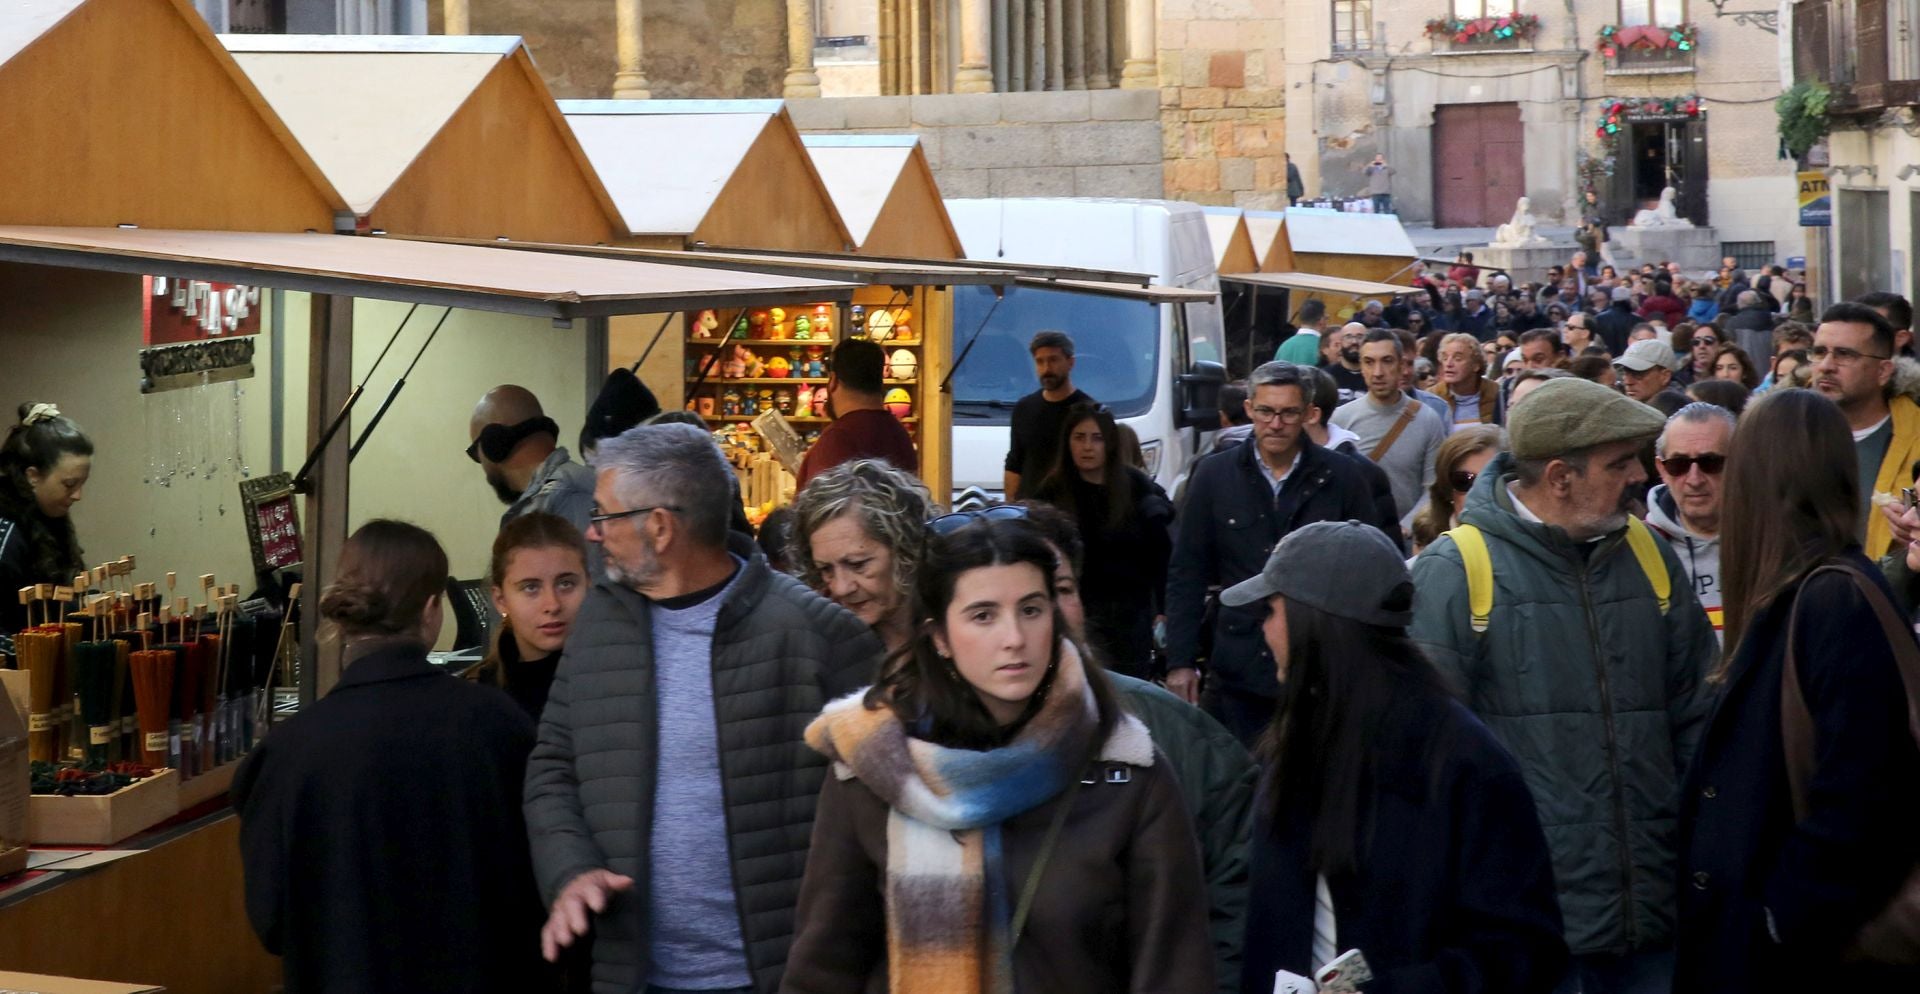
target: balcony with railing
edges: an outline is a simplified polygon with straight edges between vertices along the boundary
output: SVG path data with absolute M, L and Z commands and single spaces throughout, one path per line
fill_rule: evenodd
M 1832 92 L 1826 108 L 1830 115 L 1846 118 L 1870 117 L 1891 108 L 1920 106 L 1920 43 L 1913 37 L 1915 26 L 1920 24 L 1920 0 L 1801 0 L 1792 6 L 1795 78 L 1827 82 Z
M 1541 21 L 1536 15 L 1508 13 L 1497 15 L 1466 18 L 1457 16 L 1428 20 L 1424 32 L 1431 44 L 1433 53 L 1443 55 L 1464 55 L 1501 52 L 1525 52 L 1533 50 L 1535 37 L 1541 28 Z
M 1690 23 L 1669 26 L 1657 25 L 1607 25 L 1600 29 L 1596 47 L 1604 62 L 1607 74 L 1644 75 L 1690 72 L 1694 70 L 1698 39 L 1697 27 Z

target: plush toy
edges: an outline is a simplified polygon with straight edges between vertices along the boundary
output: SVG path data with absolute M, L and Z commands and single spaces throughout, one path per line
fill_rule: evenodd
M 692 337 L 699 339 L 712 339 L 719 326 L 717 315 L 713 310 L 703 310 L 694 318 Z
M 734 345 L 727 353 L 720 370 L 721 378 L 735 379 L 744 378 L 747 374 L 747 366 L 748 360 L 751 355 L 750 351 L 743 346 Z
M 866 320 L 866 327 L 867 337 L 876 342 L 886 341 L 892 336 L 894 320 L 892 313 L 881 308 L 872 313 Z
M 743 340 L 749 338 L 749 317 L 744 313 L 739 316 L 734 325 L 731 332 L 731 338 L 739 340 Z
M 828 305 L 821 304 L 815 307 L 811 323 L 811 329 L 814 337 L 823 340 L 831 337 L 832 325 L 831 311 Z
M 891 414 L 898 418 L 903 419 L 912 415 L 912 402 L 910 394 L 904 388 L 894 388 L 885 395 L 884 405 Z
M 903 348 L 894 351 L 890 357 L 889 370 L 889 376 L 894 379 L 901 380 L 908 380 L 914 378 L 917 367 L 917 358 L 914 353 Z
M 732 417 L 742 415 L 742 401 L 740 392 L 736 389 L 729 388 L 723 393 L 721 409 L 724 416 Z
M 804 314 L 795 318 L 793 324 L 793 338 L 797 340 L 810 340 L 812 336 L 812 320 Z
M 814 417 L 813 394 L 811 389 L 803 387 L 798 390 L 794 405 L 792 416 L 800 418 Z
M 775 399 L 776 407 L 783 416 L 791 417 L 795 415 L 795 396 L 793 390 L 784 388 L 776 392 Z
M 806 376 L 810 378 L 824 378 L 827 374 L 825 356 L 825 348 L 821 346 L 809 346 L 806 351 Z
M 766 375 L 771 378 L 789 378 L 791 366 L 787 358 L 777 355 L 766 362 Z
M 712 418 L 715 414 L 715 398 L 711 395 L 703 395 L 697 398 L 696 407 L 697 413 L 704 418 Z

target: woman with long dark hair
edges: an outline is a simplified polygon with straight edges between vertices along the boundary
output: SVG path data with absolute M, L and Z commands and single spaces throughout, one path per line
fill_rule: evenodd
M 1262 629 L 1282 686 L 1282 699 L 1262 749 L 1265 768 L 1250 848 L 1250 894 L 1242 991 L 1269 994 L 1282 971 L 1310 979 L 1355 949 L 1366 960 L 1378 989 L 1533 994 L 1554 990 L 1568 961 L 1548 850 L 1529 791 L 1515 761 L 1471 712 L 1451 698 L 1437 672 L 1407 637 L 1414 588 L 1396 546 L 1376 529 L 1353 522 L 1324 522 L 1297 529 L 1276 546 L 1263 573 L 1223 592 L 1221 603 L 1238 607 L 1265 601 L 1270 611 Z
M 16 632 L 26 625 L 26 609 L 13 594 L 19 588 L 36 584 L 67 584 L 85 565 L 71 516 L 72 506 L 80 501 L 90 473 L 93 445 L 86 435 L 51 404 L 21 404 L 18 423 L 12 427 L 0 445 L 0 592 L 0 631 Z
M 1880 571 L 1861 553 L 1857 465 L 1846 418 L 1832 402 L 1812 391 L 1777 388 L 1753 404 L 1739 422 L 1727 457 L 1722 510 L 1724 654 L 1711 678 L 1722 690 L 1682 790 L 1676 991 L 1920 990 L 1920 970 L 1873 962 L 1886 954 L 1885 931 L 1876 921 L 1920 859 L 1920 754 L 1908 725 L 1909 701 L 1897 658 L 1916 654 L 1913 633 L 1896 611 Z
M 517 993 L 551 990 L 552 976 L 540 960 L 539 933 L 545 916 L 534 881 L 521 803 L 525 766 L 534 742 L 534 722 L 502 691 L 449 676 L 426 658 L 441 629 L 448 568 L 445 552 L 430 533 L 407 523 L 376 519 L 356 530 L 340 551 L 337 574 L 320 599 L 322 621 L 343 647 L 347 668 L 331 691 L 277 728 L 237 771 L 231 793 L 238 815 L 248 918 L 265 948 L 282 958 L 286 990 L 305 994 L 451 991 Z
M 831 704 L 806 732 L 807 743 L 833 760 L 835 772 L 822 789 L 781 990 L 801 994 L 889 990 L 925 994 L 1170 992 L 1200 994 L 1214 990 L 1206 897 L 1193 829 L 1177 785 L 1142 723 L 1120 708 L 1099 668 L 1069 641 L 1053 595 L 1054 554 L 1017 508 L 992 508 L 935 519 L 916 585 L 916 637 L 888 660 L 875 686 Z
M 1054 504 L 1075 517 L 1087 550 L 1082 594 L 1088 610 L 1088 639 L 1103 665 L 1137 678 L 1151 678 L 1154 624 L 1164 615 L 1164 592 L 1171 545 L 1172 506 L 1163 489 L 1144 472 L 1125 463 L 1122 434 L 1112 415 L 1103 406 L 1079 405 L 1065 417 L 1057 463 L 1034 491 L 1034 499 Z

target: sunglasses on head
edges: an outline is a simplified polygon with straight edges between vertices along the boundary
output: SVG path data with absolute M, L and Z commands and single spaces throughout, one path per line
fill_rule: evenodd
M 951 534 L 971 524 L 980 521 L 1022 520 L 1027 519 L 1027 508 L 1020 504 L 1000 504 L 979 509 L 953 512 L 935 517 L 928 521 L 927 528 L 930 533 L 944 536 Z
M 1664 458 L 1660 462 L 1665 471 L 1675 477 L 1686 476 L 1696 464 L 1706 475 L 1719 475 L 1726 465 L 1726 456 L 1718 454 L 1706 454 L 1698 456 L 1677 455 Z

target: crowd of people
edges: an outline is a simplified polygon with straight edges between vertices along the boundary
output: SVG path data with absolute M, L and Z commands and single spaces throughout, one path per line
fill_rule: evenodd
M 1404 299 L 1364 304 L 1339 328 L 1309 299 L 1277 356 L 1222 392 L 1220 428 L 1170 496 L 1144 469 L 1132 432 L 1075 385 L 1073 336 L 1045 330 L 1031 340 L 1037 389 L 1013 408 L 1004 502 L 943 513 L 880 419 L 858 416 L 872 360 L 851 341 L 835 348 L 836 414 L 791 505 L 754 531 L 739 520 L 738 481 L 709 434 L 621 383 L 595 406 L 575 464 L 531 394 L 503 386 L 474 411 L 471 453 L 508 509 L 488 576 L 503 623 L 487 661 L 457 681 L 427 662 L 440 626 L 447 559 L 435 537 L 402 522 L 369 522 L 349 540 L 322 607 L 350 662 L 340 686 L 274 733 L 236 779 L 251 920 L 286 966 L 289 991 L 900 992 L 1580 992 L 1910 990 L 1920 979 L 1912 874 L 1920 856 L 1920 762 L 1908 680 L 1919 680 L 1920 422 L 1907 302 L 1886 294 L 1807 315 L 1804 292 L 1778 272 L 1688 282 L 1661 266 L 1617 277 L 1578 258 L 1540 288 L 1462 267 Z

